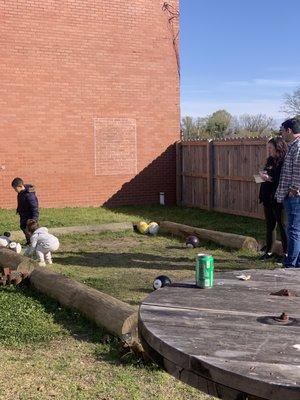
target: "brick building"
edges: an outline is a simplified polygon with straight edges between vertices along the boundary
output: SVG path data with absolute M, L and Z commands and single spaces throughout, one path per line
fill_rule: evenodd
M 155 0 L 0 0 L 0 103 L 0 132 L 1 138 L 0 171 L 1 193 L 0 207 L 14 207 L 16 199 L 9 183 L 16 176 L 24 177 L 25 182 L 35 183 L 42 207 L 49 207 L 158 203 L 158 192 L 164 191 L 168 203 L 175 202 L 175 156 L 174 143 L 179 137 L 178 14 L 179 0 L 160 1 Z

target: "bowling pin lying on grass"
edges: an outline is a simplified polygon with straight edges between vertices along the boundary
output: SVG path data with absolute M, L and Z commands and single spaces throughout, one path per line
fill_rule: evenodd
M 153 282 L 153 289 L 156 290 L 157 290 L 165 286 L 167 286 L 171 285 L 171 281 L 170 278 L 164 275 L 159 275 L 161 276 L 156 277 L 154 281 Z
M 8 246 L 11 242 L 11 240 L 9 238 L 10 234 L 9 236 L 5 235 L 6 231 L 3 236 L 2 234 L 0 237 L 0 247 L 8 247 Z
M 8 248 L 14 251 L 19 254 L 20 252 L 21 254 L 22 248 L 22 247 L 20 243 L 14 242 L 10 242 L 8 246 Z

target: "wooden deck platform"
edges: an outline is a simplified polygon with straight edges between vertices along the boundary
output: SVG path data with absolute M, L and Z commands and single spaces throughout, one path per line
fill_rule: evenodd
M 251 281 L 242 281 L 236 278 L 242 271 L 229 271 L 216 276 L 215 286 L 211 289 L 199 289 L 192 283 L 182 283 L 163 288 L 150 294 L 141 304 L 139 312 L 139 335 L 145 349 L 156 362 L 177 378 L 211 395 L 227 400 L 300 400 L 300 270 L 277 270 L 250 270 L 242 272 L 251 275 Z M 279 296 L 270 294 L 287 288 L 293 296 Z M 276 320 L 283 312 L 290 317 L 288 321 Z

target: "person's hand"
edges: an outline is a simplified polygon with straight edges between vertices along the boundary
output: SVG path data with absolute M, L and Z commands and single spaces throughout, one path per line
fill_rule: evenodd
M 272 178 L 268 175 L 266 171 L 259 171 L 259 174 L 262 180 L 266 182 L 267 181 L 272 181 Z

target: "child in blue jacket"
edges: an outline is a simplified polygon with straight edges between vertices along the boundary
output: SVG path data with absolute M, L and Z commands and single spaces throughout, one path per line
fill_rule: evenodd
M 12 181 L 11 185 L 16 192 L 18 193 L 17 198 L 17 212 L 20 217 L 20 227 L 24 234 L 26 239 L 26 244 L 30 246 L 30 237 L 26 230 L 27 222 L 30 218 L 37 222 L 39 217 L 39 211 L 38 200 L 36 195 L 34 186 L 29 184 L 25 184 L 21 178 L 16 178 Z

